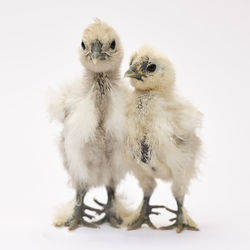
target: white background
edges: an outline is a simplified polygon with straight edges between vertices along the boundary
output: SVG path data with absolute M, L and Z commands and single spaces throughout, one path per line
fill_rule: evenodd
M 0 249 L 71 249 L 223 249 L 250 249 L 250 204 L 249 200 L 250 176 L 249 96 L 250 86 L 250 2 L 246 0 L 191 0 L 111 1 L 79 0 L 7 1 L 1 0 L 0 5 L 0 113 L 1 117 L 0 142 Z M 204 126 L 202 133 L 204 144 L 204 154 L 199 177 L 192 183 L 189 194 L 186 198 L 186 206 L 201 229 L 200 233 L 187 231 L 177 235 L 174 231 L 154 231 L 146 227 L 136 231 L 117 230 L 105 225 L 98 229 L 81 228 L 69 233 L 66 228 L 58 229 L 51 225 L 54 208 L 60 203 L 70 200 L 74 193 L 67 185 L 67 175 L 64 171 L 53 139 L 60 129 L 58 125 L 49 123 L 46 111 L 45 93 L 50 88 L 57 88 L 63 83 L 77 78 L 82 73 L 82 67 L 78 61 L 77 48 L 81 41 L 82 30 L 91 22 L 93 17 L 98 17 L 112 25 L 120 34 L 125 50 L 125 57 L 122 67 L 122 73 L 127 68 L 129 57 L 142 43 L 146 42 L 165 52 L 174 63 L 177 73 L 177 85 L 180 92 L 192 101 L 204 114 Z M 121 185 L 120 192 L 126 195 L 130 204 L 135 207 L 141 199 L 141 192 L 134 178 L 130 177 Z M 161 203 L 175 207 L 168 184 L 160 183 L 152 199 L 152 204 Z M 167 215 L 152 218 L 157 226 L 168 224 Z M 102 188 L 89 193 L 105 201 L 105 194 Z

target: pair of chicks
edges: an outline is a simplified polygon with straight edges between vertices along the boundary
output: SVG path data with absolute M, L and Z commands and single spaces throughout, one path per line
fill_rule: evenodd
M 195 176 L 197 160 L 201 144 L 196 132 L 201 122 L 201 114 L 188 102 L 183 98 L 178 96 L 174 91 L 175 75 L 173 67 L 169 60 L 160 53 L 150 47 L 144 46 L 134 53 L 131 59 L 129 70 L 124 75 L 131 78 L 132 92 L 120 76 L 120 66 L 123 56 L 123 50 L 119 37 L 113 28 L 98 19 L 84 29 L 80 51 L 80 61 L 85 69 L 83 77 L 74 83 L 63 87 L 59 92 L 52 95 L 49 110 L 52 118 L 60 121 L 63 125 L 59 145 L 65 168 L 69 174 L 72 185 L 76 192 L 76 196 L 73 202 L 66 204 L 58 210 L 54 222 L 55 226 L 66 226 L 70 229 L 74 229 L 80 225 L 95 227 L 105 222 L 115 227 L 126 226 L 130 230 L 140 228 L 143 224 L 147 224 L 152 228 L 156 228 L 150 220 L 150 215 L 159 213 L 153 212 L 153 208 L 164 208 L 176 215 L 173 219 L 174 223 L 160 229 L 169 229 L 176 228 L 178 233 L 185 229 L 198 230 L 197 226 L 187 213 L 183 206 L 184 199 L 191 179 Z M 122 206 L 116 193 L 117 186 L 130 170 L 137 178 L 144 195 L 143 200 L 137 211 L 127 211 Z M 173 210 L 163 206 L 153 206 L 148 203 L 156 185 L 156 178 L 172 182 L 172 191 L 177 203 L 177 210 Z M 107 205 L 95 200 L 101 209 L 89 206 L 84 203 L 84 198 L 89 189 L 97 186 L 106 186 L 108 197 Z M 104 217 L 97 221 L 87 211 L 93 211 L 100 215 L 104 213 Z

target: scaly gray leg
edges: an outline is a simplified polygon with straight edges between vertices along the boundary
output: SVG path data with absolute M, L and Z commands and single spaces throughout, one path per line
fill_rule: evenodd
M 100 215 L 100 214 L 105 213 L 105 216 L 101 219 L 97 221 L 93 222 L 98 225 L 105 223 L 106 222 L 107 222 L 112 226 L 116 228 L 119 228 L 122 223 L 122 219 L 121 218 L 116 216 L 114 209 L 114 205 L 115 193 L 113 188 L 111 187 L 106 187 L 108 199 L 107 204 L 102 203 L 95 199 L 94 200 L 99 206 L 103 207 L 103 208 L 95 212 Z
M 152 224 L 152 223 L 149 216 L 152 214 L 157 215 L 161 214 L 160 213 L 152 211 L 152 209 L 157 208 L 166 208 L 165 206 L 159 205 L 155 205 L 153 206 L 149 205 L 150 196 L 145 196 L 143 200 L 143 202 L 141 210 L 139 215 L 135 220 L 135 221 L 131 223 L 128 227 L 128 230 L 134 230 L 140 228 L 143 224 L 147 224 L 150 228 L 155 229 L 157 228 Z
M 92 223 L 85 221 L 83 217 L 86 217 L 90 219 L 94 218 L 94 217 L 90 215 L 85 213 L 85 209 L 91 210 L 92 211 L 96 211 L 96 209 L 88 206 L 84 204 L 84 198 L 86 194 L 87 191 L 85 190 L 77 190 L 76 197 L 76 202 L 72 216 L 65 224 L 65 226 L 67 226 L 69 230 L 72 230 L 76 228 L 80 225 L 87 226 L 85 227 L 97 228 L 98 226 Z
M 172 225 L 159 228 L 161 230 L 168 230 L 176 228 L 176 232 L 179 233 L 183 231 L 183 229 L 191 230 L 195 231 L 199 231 L 199 230 L 196 224 L 188 215 L 185 210 L 183 206 L 183 202 L 178 201 L 178 199 L 176 199 L 177 205 L 177 209 L 176 211 L 168 208 L 166 207 L 167 210 L 177 215 L 176 216 L 176 217 L 169 220 L 171 221 L 175 221 Z

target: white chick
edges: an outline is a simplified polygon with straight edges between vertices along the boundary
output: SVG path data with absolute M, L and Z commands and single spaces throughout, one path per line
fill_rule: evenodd
M 80 51 L 80 60 L 85 69 L 84 73 L 81 79 L 73 84 L 62 88 L 60 92 L 52 96 L 52 99 L 49 105 L 49 111 L 53 119 L 60 121 L 63 125 L 59 147 L 64 162 L 64 166 L 68 173 L 73 187 L 76 191 L 76 198 L 72 205 L 68 204 L 58 211 L 55 219 L 54 224 L 58 226 L 68 226 L 69 229 L 73 229 L 81 224 L 87 226 L 93 227 L 104 222 L 108 222 L 112 225 L 117 227 L 121 223 L 121 219 L 114 207 L 115 193 L 116 187 L 127 171 L 125 165 L 123 165 L 121 149 L 123 135 L 124 119 L 124 104 L 127 93 L 127 89 L 120 76 L 120 66 L 123 56 L 123 49 L 118 35 L 112 27 L 96 18 L 96 21 L 88 26 L 83 33 Z M 95 209 L 84 204 L 84 196 L 91 187 L 106 186 L 108 194 L 108 203 L 105 205 L 95 200 L 97 204 L 103 206 L 103 209 Z M 96 222 L 92 223 L 87 222 L 83 217 L 94 218 L 86 213 L 86 209 L 94 211 L 99 214 L 105 213 L 104 218 Z
M 161 229 L 168 229 L 177 228 L 177 232 L 181 232 L 185 228 L 187 229 L 198 230 L 196 225 L 186 212 L 183 206 L 184 198 L 189 186 L 191 179 L 195 176 L 196 170 L 196 161 L 199 154 L 201 142 L 196 133 L 196 129 L 201 125 L 201 113 L 182 97 L 178 96 L 174 90 L 175 78 L 175 73 L 172 65 L 169 60 L 160 53 L 147 46 L 143 46 L 132 56 L 129 69 L 124 75 L 131 78 L 131 83 L 135 90 L 129 99 L 127 108 L 127 112 L 125 148 L 127 156 L 136 164 L 131 164 L 133 172 L 138 179 L 144 193 L 144 198 L 140 208 L 139 216 L 134 221 L 129 223 L 128 229 L 138 229 L 143 223 L 147 224 L 151 227 L 155 228 L 149 218 L 149 214 L 159 214 L 151 211 L 154 208 L 165 206 L 150 206 L 149 203 L 150 198 L 156 185 L 156 178 L 172 182 L 172 191 L 177 203 L 177 211 L 167 208 L 166 209 L 176 214 L 176 217 L 170 221 L 175 221 L 173 225 L 160 228 Z

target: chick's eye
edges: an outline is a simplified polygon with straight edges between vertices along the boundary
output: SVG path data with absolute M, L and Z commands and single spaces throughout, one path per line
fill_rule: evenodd
M 115 49 L 116 44 L 115 40 L 113 40 L 110 45 L 111 50 L 112 49 Z
M 82 40 L 81 46 L 84 51 L 86 48 L 86 47 L 83 41 Z
M 147 71 L 152 72 L 154 72 L 156 69 L 156 65 L 155 64 L 151 64 L 147 67 Z

